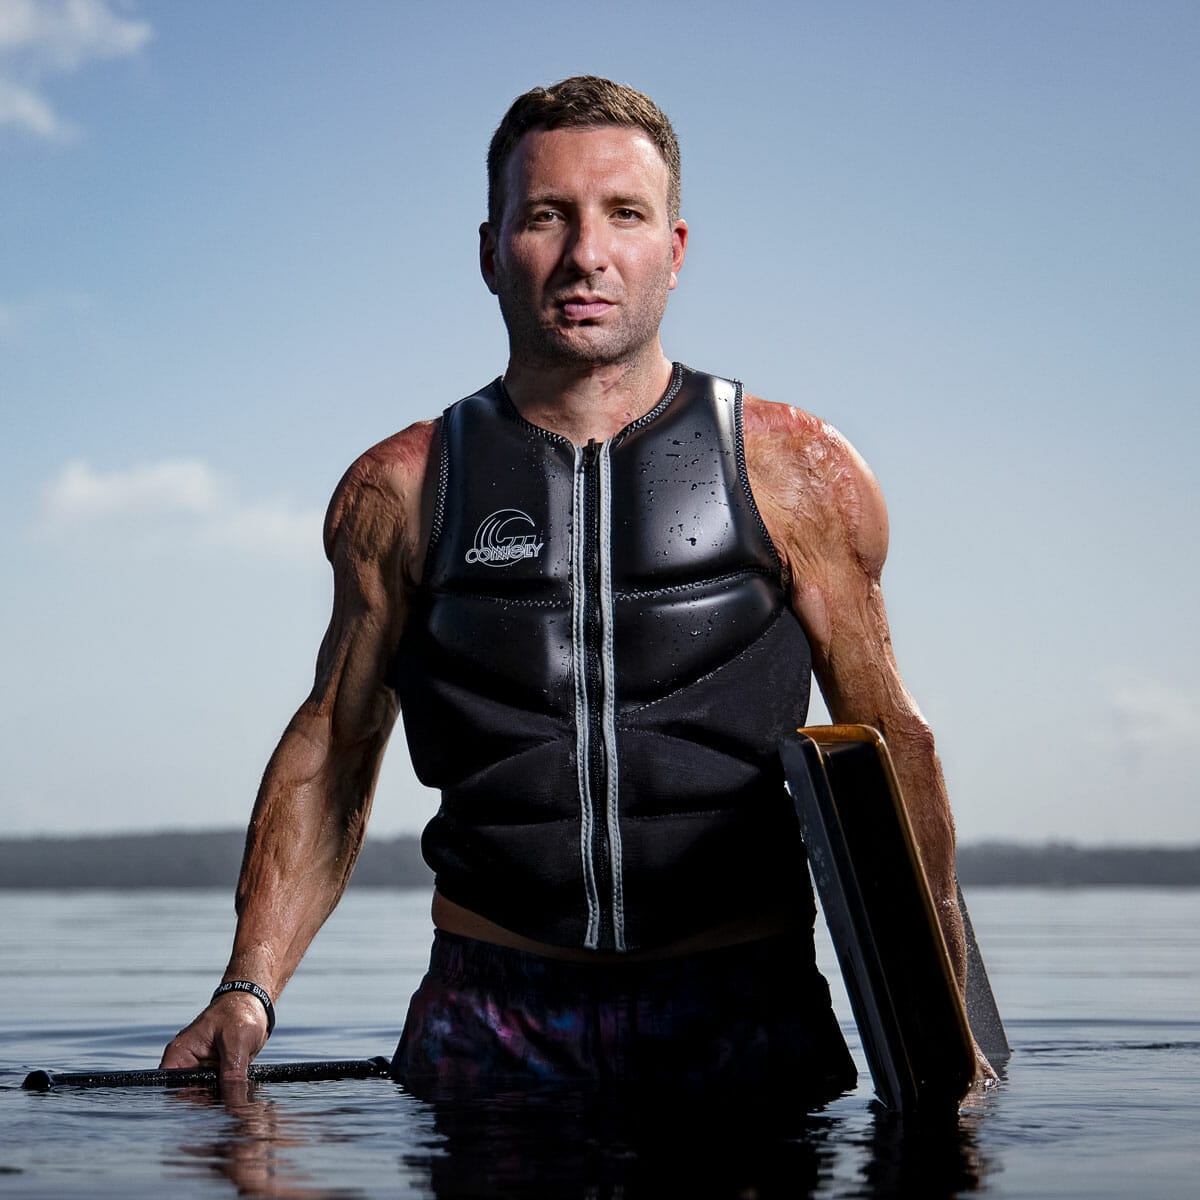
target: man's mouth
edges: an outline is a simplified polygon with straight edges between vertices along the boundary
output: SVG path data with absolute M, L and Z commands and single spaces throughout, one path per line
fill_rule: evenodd
M 560 307 L 564 314 L 569 320 L 578 321 L 590 319 L 602 316 L 614 306 L 610 301 L 595 297 L 572 297 L 560 301 Z

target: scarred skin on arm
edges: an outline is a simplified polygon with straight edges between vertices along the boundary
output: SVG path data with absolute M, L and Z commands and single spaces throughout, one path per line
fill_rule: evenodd
M 787 574 L 791 602 L 811 642 L 816 676 L 834 722 L 872 725 L 883 734 L 891 753 L 959 986 L 966 989 L 966 943 L 956 897 L 954 824 L 931 729 L 902 681 L 895 658 L 880 582 L 888 544 L 888 521 L 882 494 L 869 468 L 848 442 L 829 425 L 804 411 L 747 395 L 744 410 L 747 467 L 755 499 Z M 984 1058 L 977 1052 L 980 1079 L 993 1076 Z
M 362 844 L 380 763 L 397 715 L 397 699 L 384 677 L 400 637 L 424 550 L 430 458 L 435 449 L 435 421 L 412 426 L 370 450 L 354 463 L 335 490 L 326 518 L 325 547 L 334 572 L 333 612 L 318 654 L 313 691 L 292 718 L 266 768 L 250 822 L 236 900 L 238 922 L 231 957 L 223 978 L 255 981 L 277 999 L 314 936 L 341 897 Z M 223 1081 L 240 1080 L 267 1038 L 263 1005 L 251 997 L 233 992 L 214 1001 L 166 1047 L 163 1067 L 219 1066 Z

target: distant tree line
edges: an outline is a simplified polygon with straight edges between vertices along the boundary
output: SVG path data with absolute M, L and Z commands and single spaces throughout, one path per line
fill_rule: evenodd
M 235 830 L 220 831 L 0 839 L 0 888 L 16 889 L 143 888 L 234 888 L 241 860 L 245 834 Z M 959 847 L 957 863 L 960 882 L 966 887 L 997 886 L 1080 887 L 1103 886 L 1200 887 L 1200 847 L 1080 847 L 1068 844 L 1033 845 L 984 843 Z M 418 837 L 406 835 L 389 838 L 368 837 L 351 880 L 351 887 L 429 887 L 433 878 L 421 857 Z
M 1082 847 L 1061 843 L 1038 846 L 1004 843 L 981 843 L 958 848 L 957 863 L 960 882 L 972 886 L 1062 886 L 1066 887 L 1127 886 L 1200 887 L 1200 846 L 1174 847 Z
M 243 831 L 225 830 L 50 838 L 0 839 L 0 888 L 49 889 L 106 888 L 234 888 L 242 859 L 245 836 Z M 421 858 L 418 839 L 410 835 L 393 838 L 367 838 L 351 881 L 351 886 L 429 886 L 433 877 Z

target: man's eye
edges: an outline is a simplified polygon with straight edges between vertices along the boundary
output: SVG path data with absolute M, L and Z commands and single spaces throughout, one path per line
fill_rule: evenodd
M 530 216 L 530 223 L 544 225 L 553 223 L 559 219 L 559 214 L 554 210 L 536 210 Z
M 635 221 L 640 219 L 640 213 L 635 210 L 624 208 L 615 210 L 614 215 L 615 218 L 622 221 Z

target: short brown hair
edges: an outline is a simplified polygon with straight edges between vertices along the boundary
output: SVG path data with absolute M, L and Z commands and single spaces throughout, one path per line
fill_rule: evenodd
M 640 129 L 648 135 L 659 151 L 668 169 L 668 211 L 672 222 L 679 218 L 681 198 L 681 162 L 677 138 L 668 118 L 649 97 L 627 86 L 597 76 L 573 76 L 545 88 L 536 87 L 514 100 L 491 139 L 487 158 L 488 180 L 488 218 L 493 225 L 501 220 L 505 200 L 503 174 L 508 160 L 522 137 L 531 130 L 551 130 L 563 128 L 589 128 L 613 125 Z

